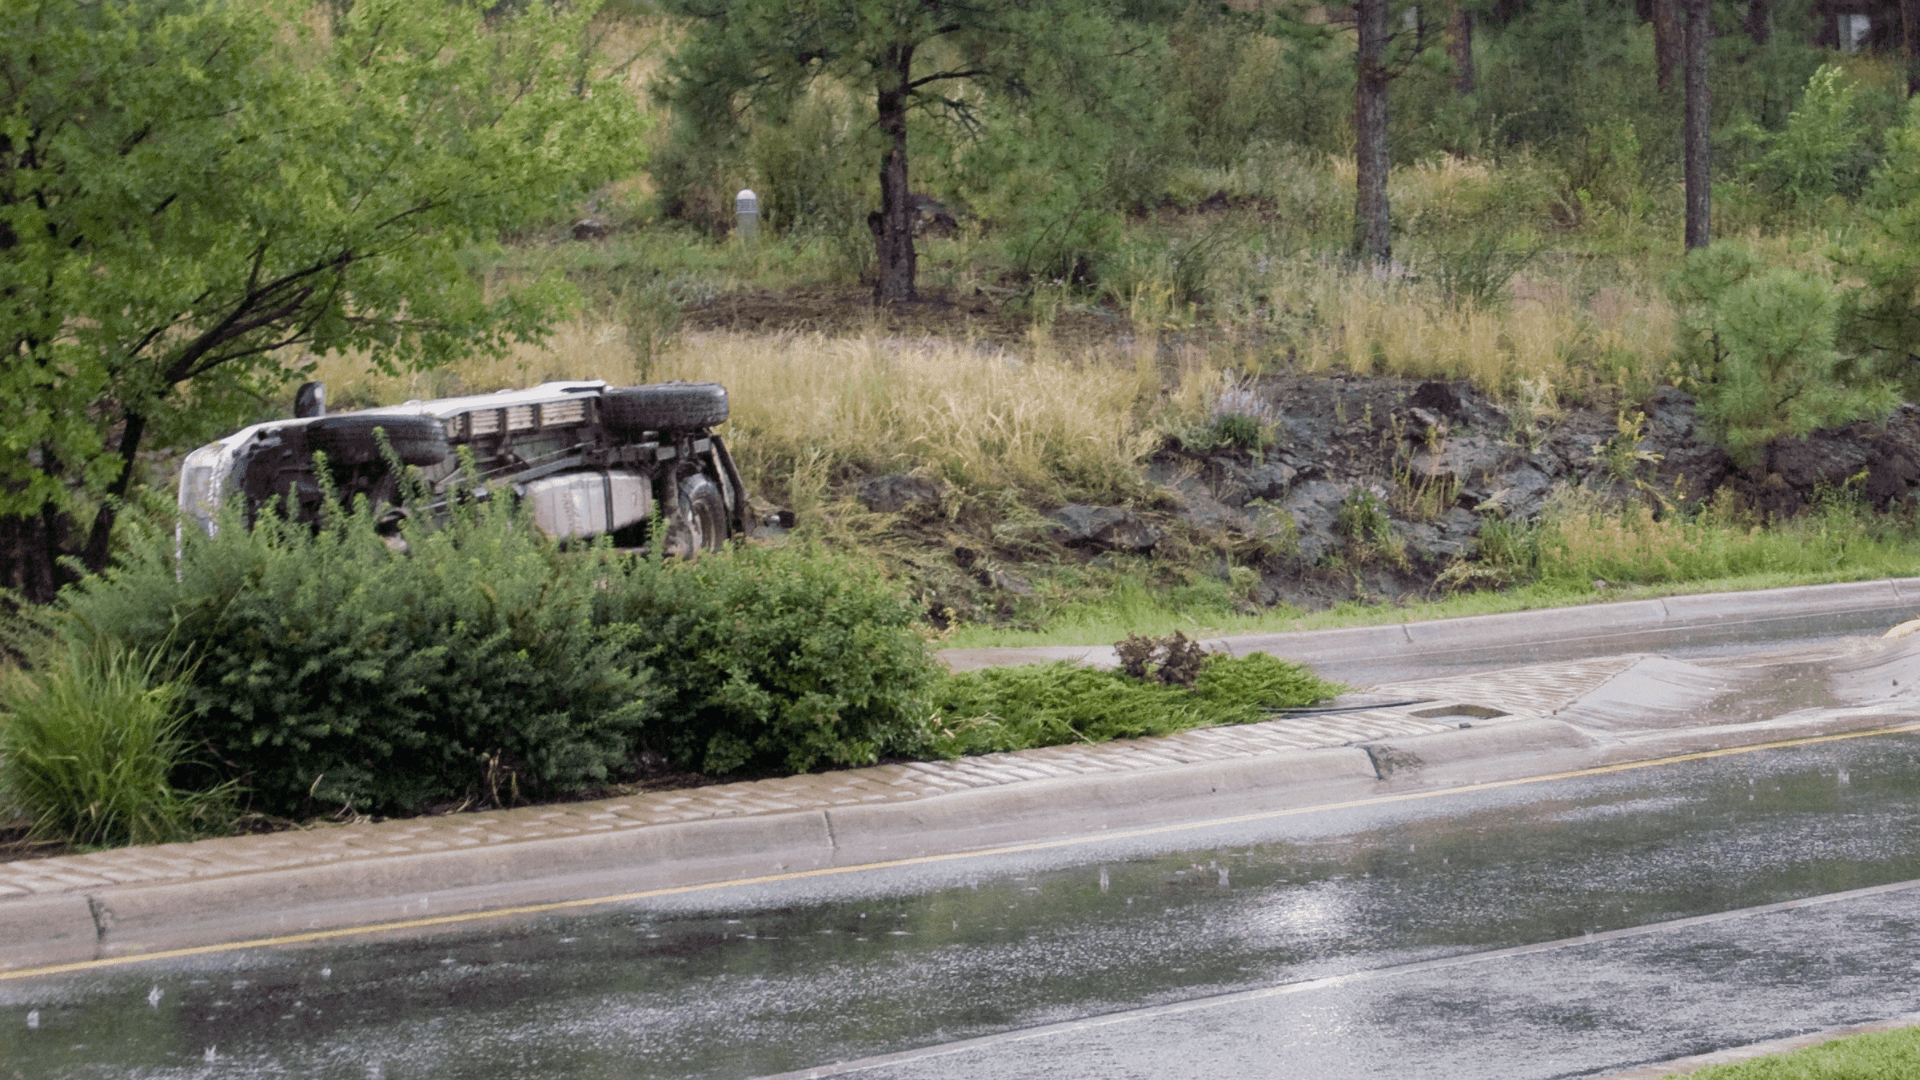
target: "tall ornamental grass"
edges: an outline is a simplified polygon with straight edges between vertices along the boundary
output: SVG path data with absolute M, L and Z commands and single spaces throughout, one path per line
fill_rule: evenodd
M 169 678 L 163 649 L 137 650 L 104 640 L 94 644 L 52 648 L 34 671 L 11 670 L 0 683 L 0 803 L 29 820 L 35 839 L 60 839 L 81 847 L 160 843 L 186 839 L 224 824 L 231 815 L 231 788 L 220 784 L 198 791 L 175 787 L 173 774 L 195 756 L 196 748 L 187 732 L 184 681 Z

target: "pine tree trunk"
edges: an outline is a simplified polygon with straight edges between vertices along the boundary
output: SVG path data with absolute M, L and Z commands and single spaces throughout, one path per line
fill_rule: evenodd
M 1686 18 L 1684 141 L 1685 200 L 1685 244 L 1688 250 L 1706 247 L 1711 243 L 1710 226 L 1710 101 L 1707 81 L 1711 41 L 1710 0 L 1684 0 Z
M 1683 17 L 1680 9 L 1685 0 L 1652 0 L 1652 24 L 1654 28 L 1656 81 L 1658 89 L 1663 92 L 1671 90 L 1673 71 L 1679 64 L 1683 48 Z
M 1447 48 L 1454 65 L 1454 88 L 1458 94 L 1465 95 L 1473 93 L 1475 89 L 1475 74 L 1473 54 L 1473 34 L 1474 28 L 1473 13 L 1461 6 L 1460 0 L 1454 0 L 1448 24 Z
M 1382 63 L 1390 35 L 1388 0 L 1356 0 L 1358 38 L 1355 110 L 1357 192 L 1354 229 L 1354 253 L 1368 262 L 1385 263 L 1391 259 L 1390 213 L 1386 188 L 1390 163 L 1388 140 L 1388 86 L 1391 78 Z
M 1907 92 L 1909 97 L 1920 95 L 1920 0 L 1901 0 L 1900 6 L 1903 25 L 1904 46 L 1907 68 Z
M 890 140 L 881 167 L 881 210 L 869 222 L 876 238 L 877 272 L 875 299 L 881 303 L 915 300 L 916 257 L 912 232 L 913 217 L 907 159 L 907 108 L 910 91 L 913 46 L 895 46 L 887 50 L 889 85 L 882 86 L 878 96 L 878 128 Z
M 1766 45 L 1770 39 L 1772 18 L 1772 0 L 1748 0 L 1748 8 L 1744 23 L 1744 29 L 1752 41 L 1757 45 Z

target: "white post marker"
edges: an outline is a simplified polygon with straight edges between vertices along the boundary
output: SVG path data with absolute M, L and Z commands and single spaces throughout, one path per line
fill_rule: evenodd
M 756 239 L 759 216 L 758 198 L 755 192 L 750 189 L 743 189 L 736 195 L 736 210 L 738 231 L 744 241 L 751 242 Z

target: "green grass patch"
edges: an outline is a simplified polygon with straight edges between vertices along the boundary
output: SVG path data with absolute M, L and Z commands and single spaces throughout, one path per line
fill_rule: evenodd
M 1065 661 L 1045 664 L 984 669 L 952 675 L 936 691 L 929 747 L 936 755 L 947 757 L 1074 743 L 1171 734 L 1200 727 L 1259 721 L 1280 709 L 1308 705 L 1337 695 L 1346 687 L 1320 679 L 1302 665 L 1263 653 L 1242 657 L 1213 657 L 1190 687 L 1136 678 L 1119 671 L 1096 670 Z
M 173 774 L 187 762 L 194 748 L 184 734 L 183 684 L 168 677 L 159 651 L 139 652 L 104 642 L 55 648 L 34 672 L 11 671 L 0 687 L 0 806 L 29 820 L 34 839 L 60 839 L 82 848 L 181 841 L 226 826 L 232 817 L 231 787 L 220 783 L 200 792 L 174 787 Z
M 1920 1027 L 1910 1027 L 1852 1036 L 1785 1053 L 1764 1056 L 1747 1061 L 1710 1066 L 1687 1074 L 1688 1080 L 1883 1080 L 1920 1075 Z

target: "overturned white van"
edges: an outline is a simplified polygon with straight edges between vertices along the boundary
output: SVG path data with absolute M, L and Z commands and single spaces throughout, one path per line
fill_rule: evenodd
M 217 508 L 227 499 L 242 499 L 248 522 L 271 502 L 292 518 L 311 519 L 325 503 L 318 460 L 344 503 L 366 498 L 390 531 L 419 506 L 405 506 L 395 464 L 418 468 L 427 512 L 440 512 L 457 499 L 487 499 L 508 491 L 524 502 L 535 525 L 555 537 L 612 536 L 616 544 L 633 547 L 647 541 L 654 521 L 665 524 L 664 550 L 686 558 L 718 547 L 731 535 L 750 533 L 753 525 L 747 492 L 722 438 L 711 430 L 729 416 L 726 389 L 715 383 L 676 382 L 614 388 L 602 381 L 578 381 L 326 415 L 322 385 L 302 386 L 292 419 L 254 425 L 193 451 L 183 463 L 178 496 L 182 513 L 212 532 Z

